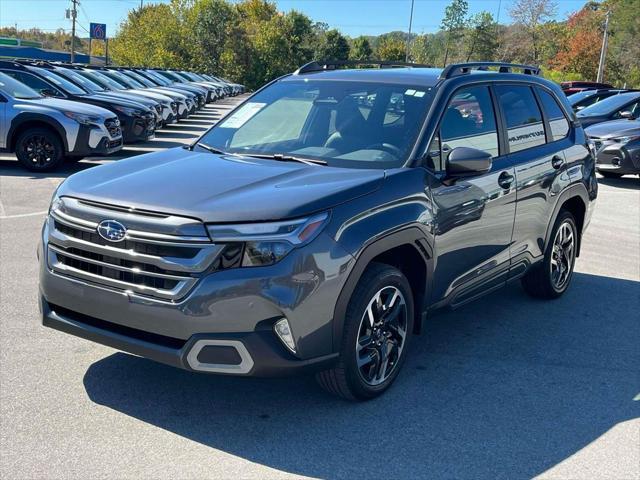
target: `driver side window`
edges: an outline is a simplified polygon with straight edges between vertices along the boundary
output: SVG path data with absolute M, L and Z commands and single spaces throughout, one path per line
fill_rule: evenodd
M 498 139 L 495 115 L 488 87 L 483 86 L 465 88 L 457 91 L 449 103 L 442 118 L 439 129 L 429 148 L 428 155 L 428 167 L 438 172 L 446 170 L 446 158 L 449 152 L 454 148 L 462 146 L 474 148 L 488 152 L 494 157 L 499 156 Z

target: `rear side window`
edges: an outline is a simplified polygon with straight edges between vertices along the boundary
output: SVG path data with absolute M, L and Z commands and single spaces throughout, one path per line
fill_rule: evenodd
M 544 110 L 548 119 L 551 131 L 550 136 L 553 141 L 559 140 L 564 138 L 568 135 L 569 129 L 569 124 L 561 108 L 554 97 L 546 91 L 541 89 L 537 89 L 541 101 L 542 107 Z
M 448 104 L 441 122 L 439 132 L 432 142 L 429 149 L 428 166 L 437 171 L 445 170 L 446 157 L 451 150 L 457 147 L 472 147 L 489 153 L 494 157 L 499 156 L 498 138 L 494 111 L 488 87 L 484 86 L 464 88 L 456 92 Z
M 504 114 L 507 127 L 507 134 L 509 150 L 513 153 L 545 144 L 545 132 L 541 113 L 531 88 L 527 86 L 520 86 L 508 85 L 495 87 L 500 105 Z

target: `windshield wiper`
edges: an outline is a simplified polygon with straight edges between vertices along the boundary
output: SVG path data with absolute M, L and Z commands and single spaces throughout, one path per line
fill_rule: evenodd
M 279 161 L 292 161 L 302 163 L 309 165 L 327 165 L 327 162 L 323 160 L 310 159 L 306 159 L 294 156 L 278 153 L 272 154 L 246 153 L 242 153 L 241 155 L 250 157 L 267 159 L 271 159 Z
M 192 150 L 194 146 L 196 146 L 200 147 L 212 153 L 217 154 L 225 155 L 228 154 L 227 152 L 220 150 L 209 145 L 201 142 L 198 142 L 190 147 Z

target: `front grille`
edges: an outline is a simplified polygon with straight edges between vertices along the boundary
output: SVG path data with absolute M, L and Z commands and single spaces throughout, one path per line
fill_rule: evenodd
M 178 113 L 178 107 L 176 102 L 171 102 L 171 108 L 172 112 L 174 115 Z
M 121 129 L 119 120 L 116 118 L 111 118 L 104 121 L 105 126 L 111 137 L 117 137 L 121 135 Z
M 48 262 L 51 269 L 57 273 L 108 288 L 166 301 L 176 301 L 185 296 L 202 276 L 208 272 L 223 267 L 229 260 L 229 254 L 224 252 L 225 246 L 212 243 L 206 235 L 204 227 L 200 236 L 165 233 L 167 226 L 185 225 L 184 229 L 193 229 L 194 220 L 170 216 L 131 213 L 119 207 L 96 206 L 63 196 L 62 205 L 52 212 L 48 221 Z M 116 220 L 129 228 L 123 241 L 111 242 L 100 236 L 97 229 L 100 218 Z M 140 230 L 141 225 L 147 226 L 147 230 Z
M 162 115 L 162 105 L 158 104 L 156 106 L 155 104 L 155 109 L 158 114 L 161 115 Z

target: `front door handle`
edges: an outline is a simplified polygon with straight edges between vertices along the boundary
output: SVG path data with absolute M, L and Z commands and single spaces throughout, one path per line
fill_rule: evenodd
M 557 155 L 555 155 L 552 159 L 551 163 L 553 168 L 555 169 L 559 169 L 563 166 L 564 162 L 564 159 L 561 157 Z
M 506 171 L 503 171 L 498 178 L 498 184 L 505 190 L 510 188 L 512 184 L 515 179 L 515 177 Z

